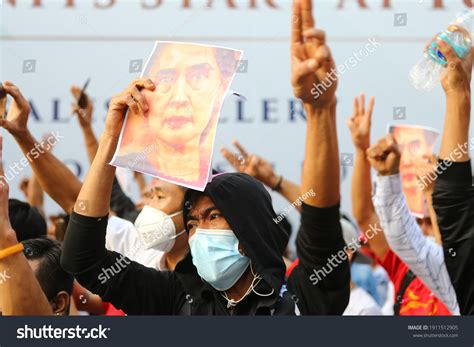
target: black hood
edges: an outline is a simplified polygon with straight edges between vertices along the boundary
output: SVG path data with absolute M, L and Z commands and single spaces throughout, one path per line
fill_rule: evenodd
M 288 237 L 281 226 L 275 223 L 276 219 L 276 214 L 273 208 L 270 195 L 259 181 L 243 173 L 227 173 L 216 176 L 207 186 L 204 192 L 188 190 L 185 196 L 183 211 L 184 221 L 186 225 L 191 207 L 197 196 L 203 194 L 209 196 L 216 206 L 220 210 L 243 247 L 247 256 L 251 259 L 254 268 L 264 279 L 278 293 L 284 281 L 285 271 L 285 265 L 282 258 L 282 250 L 288 242 Z

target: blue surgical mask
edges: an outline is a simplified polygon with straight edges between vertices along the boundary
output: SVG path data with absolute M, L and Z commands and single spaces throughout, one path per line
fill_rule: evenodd
M 240 253 L 238 248 L 239 242 L 232 230 L 225 230 L 203 229 L 197 228 L 195 233 L 189 239 L 189 243 L 192 256 L 193 262 L 197 269 L 199 276 L 219 291 L 223 291 L 227 290 L 233 286 L 243 274 L 250 264 L 250 259 Z

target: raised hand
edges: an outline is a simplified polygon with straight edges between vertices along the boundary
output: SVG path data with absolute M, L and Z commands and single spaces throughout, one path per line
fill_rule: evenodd
M 257 179 L 269 187 L 273 187 L 277 185 L 279 178 L 275 173 L 271 164 L 266 160 L 255 154 L 250 154 L 241 146 L 239 142 L 234 140 L 233 144 L 239 151 L 239 155 L 234 154 L 225 148 L 221 148 L 221 153 L 228 162 L 239 172 L 245 173 Z
M 83 93 L 82 94 L 82 89 L 76 86 L 72 86 L 70 90 L 76 102 L 71 104 L 73 114 L 76 114 L 78 117 L 79 123 L 82 128 L 91 126 L 93 110 L 93 104 L 89 97 L 86 93 Z M 82 95 L 82 108 L 79 104 L 79 100 L 81 97 L 81 93 Z
M 14 315 L 18 316 L 23 315 L 52 315 L 52 309 L 42 289 L 39 284 L 31 267 L 22 252 L 18 251 L 0 261 L 0 272 L 4 273 L 7 272 L 11 274 L 8 281 L 4 281 L 0 287 L 0 305 L 4 315 Z M 15 232 L 12 228 L 10 223 L 8 210 L 9 200 L 9 186 L 4 176 L 3 159 L 3 139 L 0 135 L 0 249 L 3 250 L 17 245 L 18 241 Z
M 436 43 L 438 48 L 446 58 L 448 63 L 447 67 L 443 72 L 441 76 L 441 80 L 444 91 L 448 93 L 460 91 L 463 92 L 470 91 L 470 85 L 473 66 L 474 52 L 474 48 L 471 48 L 470 53 L 462 59 L 458 57 L 458 56 L 452 47 L 448 43 L 440 39 L 436 41 Z M 435 38 L 427 45 L 431 45 L 431 42 L 437 38 Z
M 141 92 L 144 88 L 151 91 L 155 89 L 155 84 L 150 79 L 144 78 L 133 81 L 129 86 L 129 87 L 122 92 L 116 95 L 111 99 L 107 115 L 104 133 L 113 137 L 118 138 L 121 130 L 126 112 L 129 108 L 133 112 L 143 114 L 148 111 L 148 107 L 145 96 Z
M 367 150 L 367 157 L 372 167 L 377 171 L 380 176 L 385 176 L 397 174 L 399 173 L 400 159 L 401 156 L 398 147 L 394 138 L 390 133 L 385 137 L 378 141 L 378 143 L 374 145 Z
M 0 119 L 0 126 L 4 128 L 11 134 L 16 137 L 20 137 L 28 133 L 27 125 L 29 114 L 31 110 L 30 106 L 28 102 L 24 97 L 18 88 L 12 83 L 7 81 L 3 83 L 3 89 L 5 93 L 13 97 L 13 99 L 8 110 L 6 119 Z
M 19 185 L 18 187 L 22 192 L 24 195 L 27 200 L 28 198 L 28 187 L 30 183 L 30 178 L 26 177 L 21 180 Z
M 374 97 L 370 98 L 367 109 L 365 109 L 365 96 L 362 92 L 359 97 L 354 98 L 354 108 L 352 117 L 347 120 L 347 124 L 350 131 L 352 140 L 354 144 L 358 149 L 367 150 L 370 145 L 370 139 L 371 121 L 374 104 Z
M 336 67 L 329 48 L 326 44 L 326 39 L 324 31 L 315 28 L 312 13 L 312 0 L 294 0 L 293 6 L 292 27 L 291 58 L 292 83 L 294 95 L 304 103 L 319 108 L 323 108 L 335 102 L 335 93 L 337 85 Z M 323 80 L 327 86 L 329 84 L 328 88 L 322 85 Z

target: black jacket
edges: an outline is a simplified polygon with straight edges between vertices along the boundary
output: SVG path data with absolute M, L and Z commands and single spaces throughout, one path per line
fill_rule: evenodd
M 435 209 L 443 243 L 444 254 L 447 268 L 456 293 L 461 315 L 474 315 L 474 190 L 472 179 L 470 160 L 466 162 L 454 162 L 437 178 L 433 198 L 433 204 Z
M 232 310 L 227 309 L 225 298 L 199 277 L 190 253 L 179 263 L 174 272 L 160 272 L 127 259 L 125 266 L 117 267 L 120 254 L 105 250 L 105 235 L 107 216 L 100 218 L 90 218 L 73 213 L 66 236 L 62 258 L 62 266 L 77 278 L 81 284 L 128 314 L 161 314 L 170 315 L 187 314 L 226 315 L 230 314 L 245 315 L 295 314 L 293 302 L 296 302 L 301 314 L 342 314 L 348 302 L 350 277 L 348 262 L 343 262 L 323 280 L 314 285 L 309 278 L 314 271 L 326 265 L 329 258 L 345 248 L 339 218 L 339 206 L 321 209 L 302 204 L 302 227 L 296 242 L 300 263 L 289 278 L 285 286 L 285 267 L 280 253 L 285 240 L 284 233 L 275 222 L 276 216 L 271 204 L 271 197 L 261 183 L 244 174 L 223 174 L 214 178 L 205 191 L 222 213 L 238 238 L 256 270 L 264 277 L 255 290 L 260 293 L 274 293 L 266 298 L 252 293 Z M 185 196 L 184 217 L 186 221 L 188 209 L 200 192 L 189 191 Z M 109 268 L 115 268 L 117 273 L 103 283 L 98 278 Z

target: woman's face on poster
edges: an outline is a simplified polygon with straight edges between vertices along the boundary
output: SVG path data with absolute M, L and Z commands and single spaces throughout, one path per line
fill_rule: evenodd
M 423 192 L 417 187 L 417 176 L 416 163 L 425 155 L 432 153 L 432 147 L 428 141 L 428 134 L 424 129 L 398 128 L 394 129 L 394 136 L 397 141 L 401 155 L 400 170 L 402 181 L 403 191 L 408 200 L 411 210 L 421 211 L 423 208 Z
M 431 153 L 431 149 L 425 134 L 424 130 L 420 129 L 400 128 L 395 130 L 394 136 L 397 140 L 401 154 L 401 163 L 400 168 L 404 180 L 408 183 L 409 187 L 414 189 L 416 186 L 416 161 L 421 159 L 425 155 Z
M 148 116 L 150 128 L 157 138 L 172 145 L 179 145 L 200 137 L 207 125 L 212 115 L 215 103 L 217 98 L 222 98 L 222 81 L 220 69 L 217 63 L 214 49 L 210 47 L 200 47 L 177 44 L 168 44 L 161 49 L 159 56 L 149 75 L 156 85 L 156 90 L 144 92 L 149 106 Z

